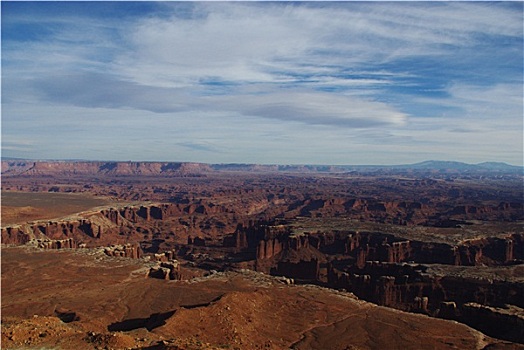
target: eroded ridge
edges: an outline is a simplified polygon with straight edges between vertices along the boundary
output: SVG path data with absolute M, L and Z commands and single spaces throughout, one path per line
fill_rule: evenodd
M 261 168 L 227 169 L 213 166 L 156 164 L 137 165 L 99 164 L 74 172 L 74 165 L 55 164 L 51 167 L 19 165 L 7 169 L 2 184 L 3 195 L 23 192 L 29 202 L 10 206 L 8 200 L 1 205 L 33 219 L 16 223 L 2 223 L 2 340 L 10 348 L 37 346 L 93 348 L 278 348 L 421 348 L 427 344 L 429 348 L 518 348 L 523 342 L 524 248 L 522 175 L 515 173 L 488 175 L 398 171 L 340 171 L 320 173 L 312 168 L 307 173 Z M 74 193 L 74 200 L 99 198 L 104 200 L 61 217 L 53 207 L 31 202 L 32 193 L 39 201 L 61 192 Z M 485 333 L 478 332 L 448 320 L 461 322 Z M 57 204 L 67 208 L 67 196 Z M 38 208 L 36 216 L 31 216 L 32 208 Z

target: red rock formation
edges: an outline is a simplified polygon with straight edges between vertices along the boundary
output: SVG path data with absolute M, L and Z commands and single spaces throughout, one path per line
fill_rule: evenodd
M 302 260 L 297 262 L 285 261 L 279 261 L 276 267 L 271 269 L 271 274 L 276 275 L 290 277 L 294 279 L 300 279 L 312 281 L 316 281 L 319 277 L 320 267 L 318 260 L 314 259 L 308 261 Z
M 25 244 L 31 240 L 33 236 L 29 234 L 19 225 L 15 226 L 9 227 L 1 227 L 1 242 L 4 244 L 10 244 L 21 245 Z
M 170 279 L 170 270 L 171 269 L 158 266 L 159 267 L 151 267 L 147 275 L 148 277 L 153 278 L 168 280 Z
M 282 251 L 283 247 L 283 244 L 277 239 L 270 239 L 268 240 L 263 240 L 259 241 L 256 254 L 257 259 L 269 259 L 278 254 Z
M 158 263 L 160 264 L 155 267 L 151 267 L 148 273 L 148 277 L 161 279 L 168 280 L 180 280 L 181 278 L 180 266 L 179 262 L 175 260 L 170 261 Z
M 524 309 L 514 307 L 506 308 L 497 308 L 475 303 L 465 303 L 460 309 L 460 316 L 457 318 L 462 322 L 479 330 L 486 334 L 514 342 L 520 343 L 524 343 Z
M 120 257 L 132 258 L 137 259 L 141 257 L 142 253 L 141 249 L 139 245 L 125 244 L 127 245 L 112 245 L 108 247 L 104 248 L 104 253 L 109 256 Z
M 89 220 L 85 219 L 78 219 L 80 220 L 60 221 L 51 221 L 44 223 L 33 225 L 33 232 L 43 234 L 48 237 L 54 239 L 63 239 L 67 237 L 72 237 L 80 235 L 84 235 L 95 238 L 99 235 L 99 228 Z
M 37 246 L 38 248 L 47 249 L 52 249 L 77 248 L 77 244 L 76 241 L 71 238 L 67 239 L 59 240 L 38 240 L 37 242 Z
M 158 253 L 153 254 L 152 257 L 155 261 L 162 262 L 167 262 L 173 260 L 175 260 L 176 255 L 177 257 L 176 251 L 172 250 L 168 251 L 166 251 L 162 253 L 156 254 Z
M 188 245 L 203 246 L 207 245 L 206 244 L 205 238 L 197 237 L 192 238 L 194 237 L 189 236 L 188 239 Z
M 80 220 L 60 221 L 51 221 L 32 224 L 12 226 L 2 228 L 2 242 L 5 244 L 26 244 L 29 240 L 34 238 L 38 239 L 44 236 L 51 239 L 58 240 L 86 236 L 96 238 L 100 235 L 100 230 L 98 226 L 94 224 L 89 220 L 79 219 Z

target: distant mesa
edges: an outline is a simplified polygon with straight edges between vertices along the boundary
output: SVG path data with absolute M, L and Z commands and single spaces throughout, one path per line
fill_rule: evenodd
M 523 174 L 524 167 L 515 166 L 500 162 L 487 162 L 476 164 L 470 164 L 452 161 L 437 161 L 431 160 L 413 164 L 398 165 L 278 165 L 233 163 L 227 164 L 211 164 L 191 162 L 143 162 L 67 161 L 44 161 L 2 158 L 2 176 L 57 176 L 84 175 L 98 176 L 102 175 L 125 176 L 204 176 L 209 173 L 224 172 L 277 173 L 321 173 L 325 174 L 354 172 L 361 173 L 385 173 L 392 174 L 410 172 L 468 173 L 498 173 Z
M 86 161 L 33 161 L 16 160 L 12 161 L 2 161 L 2 176 L 39 176 L 82 175 L 115 175 L 119 176 L 140 175 L 152 176 L 157 175 L 177 175 L 179 176 L 204 174 L 212 170 L 208 164 L 184 162 L 180 163 L 142 162 L 108 162 Z

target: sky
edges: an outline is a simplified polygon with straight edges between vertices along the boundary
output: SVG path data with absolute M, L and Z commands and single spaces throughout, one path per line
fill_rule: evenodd
M 2 116 L 1 120 L 2 156 L 30 159 L 67 159 L 133 161 L 185 161 L 211 163 L 308 164 L 408 164 L 428 160 L 446 160 L 473 163 L 496 161 L 523 166 L 523 2 L 88 2 L 1 2 Z

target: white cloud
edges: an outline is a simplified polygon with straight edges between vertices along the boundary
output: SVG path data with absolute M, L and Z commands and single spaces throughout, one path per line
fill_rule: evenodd
M 497 53 L 522 57 L 522 6 L 506 3 L 381 3 L 222 3 L 196 2 L 186 4 L 190 10 L 179 14 L 179 4 L 161 3 L 165 11 L 161 17 L 154 14 L 140 18 L 105 20 L 78 15 L 71 17 L 49 16 L 44 21 L 28 16 L 17 19 L 21 23 L 40 23 L 53 29 L 44 41 L 3 41 L 4 124 L 2 133 L 12 137 L 37 138 L 37 129 L 57 144 L 40 140 L 38 151 L 54 154 L 80 152 L 90 148 L 93 157 L 99 158 L 114 144 L 114 154 L 134 154 L 161 159 L 181 159 L 177 154 L 184 154 L 190 160 L 213 162 L 213 156 L 228 161 L 347 163 L 393 162 L 392 153 L 400 163 L 410 158 L 409 154 L 424 157 L 434 154 L 447 158 L 463 156 L 464 160 L 488 157 L 521 164 L 522 136 L 522 77 L 503 71 Z M 465 81 L 469 71 L 484 65 L 489 81 Z M 432 118 L 421 118 L 411 107 L 418 104 Z M 448 96 L 424 97 L 423 91 L 444 91 Z M 65 145 L 81 139 L 86 147 Z
M 482 4 L 432 4 L 387 3 L 357 4 L 322 8 L 277 4 L 273 3 L 261 5 L 230 3 L 195 3 L 197 17 L 184 19 L 175 16 L 165 19 L 152 18 L 143 20 L 130 34 L 131 50 L 120 56 L 117 61 L 122 73 L 141 84 L 161 86 L 177 86 L 194 82 L 203 76 L 216 77 L 226 81 L 251 82 L 279 82 L 279 75 L 272 72 L 271 67 L 280 67 L 281 71 L 302 72 L 304 65 L 314 68 L 328 65 L 355 66 L 366 65 L 374 61 L 383 63 L 398 57 L 438 55 L 451 52 L 454 46 L 473 45 L 478 42 L 477 36 L 486 33 L 500 35 L 519 35 L 522 19 L 518 12 Z
M 356 97 L 335 95 L 326 93 L 279 92 L 271 94 L 261 95 L 240 96 L 226 99 L 221 105 L 227 109 L 238 110 L 243 114 L 273 119 L 303 122 L 308 124 L 327 125 L 332 125 L 340 127 L 353 127 L 360 128 L 391 124 L 398 125 L 405 123 L 407 119 L 406 115 L 383 103 L 364 100 Z M 220 102 L 214 105 L 220 107 Z
M 477 86 L 461 84 L 454 84 L 448 89 L 451 96 L 449 104 L 460 107 L 466 112 L 468 116 L 472 116 L 477 120 L 486 119 L 491 120 L 517 123 L 522 125 L 523 109 L 523 84 L 505 84 L 503 83 L 491 86 Z

